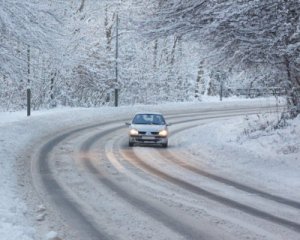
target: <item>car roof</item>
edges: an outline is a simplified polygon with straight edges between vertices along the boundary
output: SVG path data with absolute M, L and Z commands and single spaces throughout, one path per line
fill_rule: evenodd
M 162 113 L 156 112 L 138 112 L 134 115 L 144 114 L 157 115 L 164 115 Z

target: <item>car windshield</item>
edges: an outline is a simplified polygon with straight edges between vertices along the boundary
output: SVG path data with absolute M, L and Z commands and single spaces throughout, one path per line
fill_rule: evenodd
M 134 124 L 142 124 L 159 125 L 165 125 L 165 121 L 162 115 L 156 114 L 137 114 L 134 118 L 132 122 Z

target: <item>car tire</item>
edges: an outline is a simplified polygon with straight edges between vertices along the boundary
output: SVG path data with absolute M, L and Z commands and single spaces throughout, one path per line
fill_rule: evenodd
M 168 143 L 163 143 L 162 146 L 163 148 L 167 148 L 168 147 Z

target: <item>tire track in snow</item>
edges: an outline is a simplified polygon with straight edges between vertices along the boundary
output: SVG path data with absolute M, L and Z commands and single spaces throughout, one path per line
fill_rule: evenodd
M 207 237 L 205 233 L 202 233 L 193 228 L 177 219 L 174 219 L 173 217 L 157 208 L 150 203 L 130 193 L 124 189 L 114 181 L 109 179 L 106 174 L 92 164 L 92 159 L 88 157 L 83 157 L 82 160 L 83 163 L 86 167 L 97 179 L 100 182 L 110 189 L 127 202 L 141 211 L 155 220 L 161 223 L 168 228 L 177 233 L 189 239 L 197 239 L 202 240 L 206 239 L 208 240 L 213 238 L 211 237 Z M 113 128 L 97 134 L 91 137 L 83 143 L 81 147 L 80 152 L 87 153 L 89 152 L 93 144 L 106 135 L 112 132 L 121 129 L 119 128 Z M 87 156 L 89 154 L 83 154 Z
M 122 150 L 124 154 L 129 158 L 128 162 L 132 164 L 132 165 L 136 165 L 148 172 L 166 181 L 176 185 L 184 189 L 222 204 L 239 210 L 243 212 L 247 213 L 251 215 L 286 227 L 297 232 L 300 232 L 300 224 L 286 219 L 281 218 L 266 212 L 257 209 L 241 203 L 237 201 L 227 198 L 204 189 L 185 181 L 170 175 L 152 166 L 145 162 L 141 159 L 131 150 L 124 146 Z
M 279 196 L 265 192 L 247 185 L 242 184 L 234 181 L 203 170 L 196 167 L 188 163 L 188 162 L 185 158 L 184 160 L 180 159 L 174 154 L 173 155 L 171 151 L 167 150 L 168 151 L 158 151 L 160 155 L 171 163 L 175 164 L 181 167 L 199 175 L 227 185 L 248 193 L 257 195 L 265 199 L 268 199 L 275 202 L 291 207 L 298 209 L 300 209 L 300 202 L 299 202 Z M 172 132 L 172 134 L 176 134 L 180 132 L 192 128 L 190 127 L 186 127 L 179 130 Z
M 39 153 L 37 165 L 38 169 L 43 185 L 47 192 L 50 196 L 52 201 L 59 207 L 64 214 L 68 216 L 68 220 L 73 222 L 71 224 L 78 229 L 84 230 L 84 238 L 94 240 L 111 240 L 116 238 L 109 235 L 104 231 L 95 226 L 93 223 L 88 220 L 84 213 L 80 211 L 80 207 L 76 203 L 69 199 L 69 197 L 60 186 L 58 182 L 55 178 L 52 173 L 49 165 L 50 153 L 53 151 L 54 147 L 61 143 L 61 142 L 74 134 L 85 130 L 89 128 L 78 129 L 64 134 L 57 137 L 46 143 L 41 149 Z M 82 235 L 83 231 L 80 231 Z
M 256 195 L 261 197 L 284 205 L 298 209 L 300 209 L 300 203 L 296 201 L 292 200 L 279 196 L 262 191 L 247 185 L 242 184 L 231 180 L 211 173 L 200 169 L 194 166 L 187 163 L 186 160 L 182 160 L 178 159 L 174 154 L 164 152 L 164 153 L 160 152 L 161 155 L 167 160 L 180 166 L 181 167 L 186 169 L 199 175 L 227 185 L 248 193 Z

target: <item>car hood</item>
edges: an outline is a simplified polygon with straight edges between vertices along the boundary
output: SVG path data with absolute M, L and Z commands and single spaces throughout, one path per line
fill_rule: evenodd
M 158 132 L 167 128 L 166 127 L 165 125 L 153 125 L 145 124 L 147 125 L 141 124 L 132 124 L 131 127 L 132 128 L 136 129 L 137 131 L 152 132 Z

